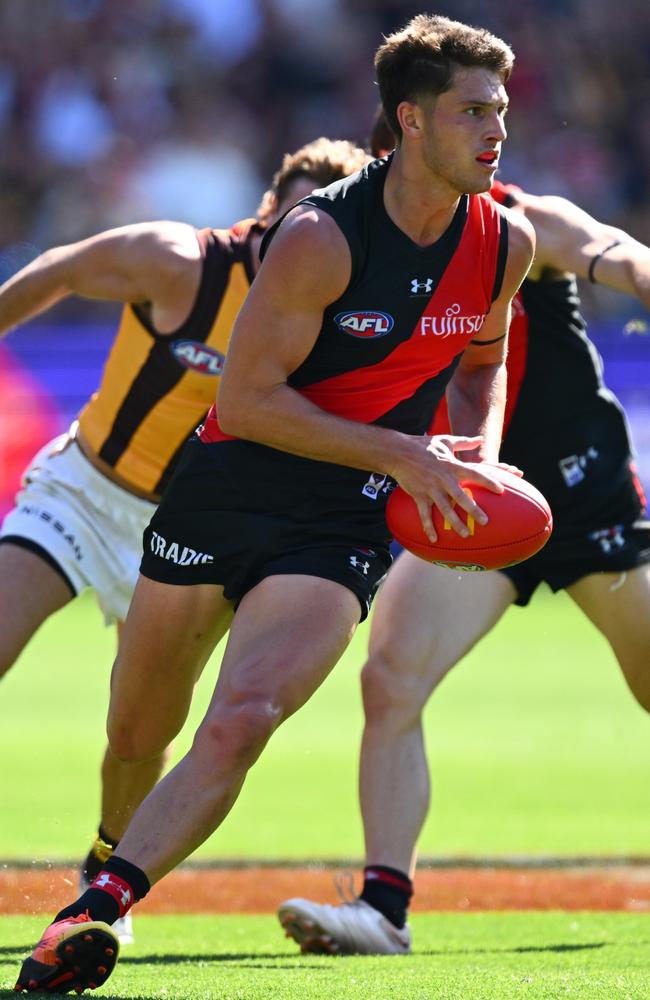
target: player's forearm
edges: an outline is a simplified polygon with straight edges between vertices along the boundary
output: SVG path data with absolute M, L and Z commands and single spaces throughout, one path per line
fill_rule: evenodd
M 416 451 L 413 436 L 339 417 L 323 410 L 287 385 L 278 386 L 267 395 L 256 395 L 247 400 L 240 391 L 232 390 L 222 382 L 218 401 L 219 423 L 225 433 L 304 457 L 370 471 L 382 472 L 397 477 L 397 470 L 410 451 Z
M 482 436 L 483 442 L 476 454 L 464 453 L 463 460 L 498 461 L 502 433 L 506 394 L 506 366 L 502 363 L 466 369 L 458 367 L 448 387 L 447 394 L 447 404 L 452 434 L 468 436 Z
M 650 310 L 650 249 L 635 241 L 626 241 L 610 249 L 596 260 L 593 272 L 597 283 L 638 298 L 646 308 Z
M 46 310 L 71 292 L 65 282 L 65 273 L 55 249 L 47 252 L 6 281 L 0 288 L 0 336 L 13 328 Z
M 646 309 L 650 310 L 650 249 L 644 247 L 632 256 L 630 264 L 631 279 L 633 294 L 642 302 Z

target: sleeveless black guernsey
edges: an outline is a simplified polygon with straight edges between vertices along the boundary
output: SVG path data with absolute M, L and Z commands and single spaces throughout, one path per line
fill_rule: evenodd
M 288 384 L 321 408 L 351 420 L 388 427 L 410 434 L 424 434 L 465 346 L 478 333 L 501 285 L 507 253 L 507 222 L 490 196 L 462 196 L 448 229 L 432 246 L 418 247 L 391 221 L 383 205 L 383 186 L 391 158 L 373 161 L 358 173 L 313 193 L 302 201 L 333 217 L 350 246 L 352 263 L 350 283 L 342 296 L 325 310 L 321 330 L 309 355 L 289 377 Z M 343 492 L 356 508 L 358 498 L 384 501 L 393 484 L 383 474 L 376 477 L 383 487 L 371 496 L 367 472 L 293 456 L 262 445 L 250 445 L 260 476 L 267 464 L 279 463 L 275 475 L 299 475 L 307 489 L 333 494 L 340 506 Z M 202 442 L 224 445 L 237 443 L 220 430 L 215 407 L 198 433 Z M 264 256 L 277 229 L 277 225 L 268 232 L 261 249 Z

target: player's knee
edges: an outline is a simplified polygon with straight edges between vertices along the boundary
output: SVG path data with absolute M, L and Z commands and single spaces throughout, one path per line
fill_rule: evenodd
M 161 757 L 167 752 L 168 740 L 166 736 L 119 717 L 113 714 L 109 714 L 107 729 L 109 748 L 114 757 L 122 763 L 132 764 L 141 763 L 156 757 Z
M 253 696 L 235 702 L 225 703 L 216 707 L 203 722 L 196 733 L 193 749 L 210 760 L 221 769 L 225 767 L 236 769 L 251 767 L 281 721 L 282 713 L 280 707 L 269 698 Z
M 361 676 L 363 703 L 366 720 L 369 725 L 378 724 L 402 727 L 418 717 L 426 700 L 426 694 L 421 676 L 400 668 L 399 657 L 390 653 L 378 653 L 370 657 L 363 669 Z

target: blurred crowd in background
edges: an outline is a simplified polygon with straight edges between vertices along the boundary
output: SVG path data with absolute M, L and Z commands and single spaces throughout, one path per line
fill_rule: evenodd
M 382 37 L 424 8 L 407 0 L 43 0 L 24 2 L 0 4 L 0 242 L 3 278 L 37 249 L 72 240 L 116 224 L 163 217 L 219 226 L 251 214 L 284 152 L 322 134 L 365 142 L 377 99 L 371 58 Z M 609 0 L 443 0 L 430 10 L 490 28 L 513 45 L 517 65 L 509 88 L 512 101 L 502 175 L 536 192 L 564 193 L 602 217 L 632 229 L 642 240 L 650 238 L 650 0 L 625 0 L 624 9 Z
M 0 11 L 0 282 L 47 247 L 76 240 L 113 225 L 167 217 L 201 225 L 226 226 L 253 213 L 284 153 L 320 135 L 366 142 L 378 99 L 371 59 L 382 38 L 424 9 L 489 28 L 510 43 L 516 55 L 501 176 L 532 191 L 566 195 L 604 220 L 620 225 L 650 244 L 650 0 L 475 0 L 444 0 L 427 8 L 412 0 L 7 0 Z M 102 355 L 113 333 L 110 326 L 101 337 L 46 340 L 19 335 L 10 339 L 10 349 L 62 405 L 65 418 L 96 383 Z M 604 322 L 602 337 L 618 352 L 622 330 L 647 330 L 642 310 L 623 297 L 585 289 L 587 307 Z M 647 416 L 647 380 L 641 363 L 648 353 L 650 338 L 628 337 L 619 378 L 637 412 Z M 100 306 L 77 301 L 55 312 L 60 321 L 102 321 Z M 650 476 L 650 431 L 642 443 Z M 24 413 L 33 409 L 34 396 L 25 394 Z M 96 350 L 87 360 L 79 354 L 93 342 Z M 617 377 L 616 357 L 608 368 Z

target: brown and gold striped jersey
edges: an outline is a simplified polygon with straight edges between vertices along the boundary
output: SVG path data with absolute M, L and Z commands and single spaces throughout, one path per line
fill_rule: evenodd
M 126 304 L 122 312 L 118 330 L 104 369 L 99 388 L 79 414 L 79 427 L 84 440 L 103 465 L 113 470 L 121 482 L 140 493 L 159 495 L 169 478 L 185 440 L 201 422 L 214 400 L 233 324 L 254 276 L 250 237 L 259 230 L 254 220 L 247 220 L 227 230 L 202 230 L 198 233 L 203 253 L 203 272 L 196 300 L 187 321 L 172 334 L 160 334 L 153 328 L 147 306 Z

